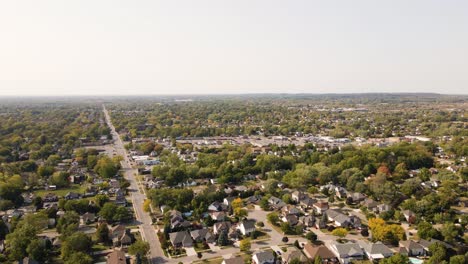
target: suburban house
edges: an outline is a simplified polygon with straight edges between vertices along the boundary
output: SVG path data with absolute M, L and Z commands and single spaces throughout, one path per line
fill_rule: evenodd
M 361 206 L 362 205 L 368 209 L 369 210 L 374 211 L 374 210 L 378 205 L 379 203 L 370 198 L 366 198 L 365 200 L 361 202 Z
M 117 233 L 119 232 L 113 233 L 112 238 L 113 245 L 116 247 L 125 247 L 131 245 L 134 241 L 134 237 L 130 232 L 130 230 L 126 229 L 125 230 L 123 233 Z
M 96 218 L 95 214 L 87 212 L 87 213 L 84 214 L 80 216 L 80 224 L 82 225 L 86 225 L 95 222 Z
M 278 210 L 287 205 L 286 204 L 286 203 L 280 199 L 274 196 L 271 196 L 268 200 L 268 201 L 270 205 L 273 209 Z
M 355 216 L 348 216 L 344 214 L 337 210 L 328 210 L 327 213 L 328 220 L 334 223 L 335 226 L 340 227 L 347 227 L 360 228 L 361 226 L 361 222 L 359 218 Z
M 392 250 L 381 242 L 373 243 L 369 243 L 363 242 L 361 245 L 365 253 L 369 259 L 369 260 L 374 261 L 378 261 L 384 258 L 386 258 L 390 257 L 394 254 Z
M 227 210 L 227 206 L 223 203 L 221 203 L 217 201 L 214 202 L 208 206 L 208 211 L 212 212 L 216 212 L 223 211 Z
M 211 231 L 207 228 L 203 228 L 203 229 L 194 230 L 190 232 L 190 234 L 192 238 L 195 242 L 201 242 L 212 243 L 215 241 L 215 237 Z
M 226 218 L 226 214 L 223 212 L 211 212 L 210 215 L 211 219 L 215 221 L 224 221 Z
M 429 247 L 433 244 L 438 243 L 442 245 L 446 248 L 449 249 L 453 249 L 453 246 L 447 243 L 446 242 L 431 238 L 430 240 L 420 239 L 420 240 L 416 242 L 423 247 L 426 252 L 429 252 Z
M 213 231 L 216 235 L 222 232 L 229 232 L 229 231 L 231 228 L 231 223 L 227 221 L 223 221 L 225 222 L 218 222 L 213 225 Z
M 293 192 L 292 192 L 291 196 L 292 200 L 298 203 L 299 202 L 309 196 L 303 192 L 301 191 L 295 191 Z
M 274 264 L 275 262 L 275 257 L 271 251 L 261 251 L 253 254 L 252 259 L 252 263 L 255 264 Z
M 127 264 L 127 259 L 124 252 L 120 250 L 116 249 L 115 248 L 112 252 L 107 255 L 107 259 L 106 263 L 109 264 Z
M 221 264 L 244 264 L 244 261 L 242 257 L 240 256 L 235 256 L 237 257 L 233 257 L 226 259 L 225 258 Z
M 414 224 L 416 220 L 416 214 L 410 210 L 405 210 L 404 209 L 403 214 L 406 220 L 409 224 Z
M 338 198 L 342 199 L 346 198 L 347 194 L 347 192 L 345 188 L 341 187 L 336 187 L 335 190 L 335 194 Z
M 348 242 L 350 243 L 342 244 L 335 244 L 331 245 L 331 250 L 337 255 L 339 260 L 341 264 L 346 264 L 350 263 L 355 260 L 362 260 L 364 257 L 364 253 L 360 246 L 356 243 L 354 243 Z
M 423 256 L 425 255 L 425 251 L 423 246 L 422 246 L 418 243 L 412 240 L 408 240 L 404 241 L 400 241 L 399 243 L 399 246 L 405 248 L 408 253 L 408 256 Z
M 81 197 L 81 195 L 77 193 L 73 192 L 69 192 L 63 197 L 67 200 L 71 200 L 80 199 Z
M 306 227 L 313 227 L 315 223 L 316 220 L 314 216 L 313 215 L 309 215 L 307 216 L 303 216 L 299 217 L 299 223 L 305 226 Z
M 169 214 L 170 219 L 171 229 L 180 228 L 185 228 L 190 226 L 191 224 L 190 222 L 184 219 L 182 213 L 176 210 L 171 210 Z
M 299 219 L 296 215 L 292 214 L 290 214 L 285 216 L 284 216 L 280 219 L 284 222 L 287 223 L 292 226 L 297 225 L 299 223 Z
M 224 197 L 223 203 L 224 205 L 229 206 L 230 206 L 233 201 L 234 201 L 236 197 L 226 197 L 225 199 Z
M 253 220 L 244 220 L 239 224 L 238 229 L 241 233 L 241 234 L 245 236 L 249 235 L 254 232 L 256 231 L 255 225 L 255 221 Z
M 322 263 L 339 263 L 338 259 L 334 253 L 324 245 L 316 246 L 312 245 L 311 243 L 307 243 L 304 247 L 303 252 L 304 250 L 304 254 L 311 260 L 313 261 L 317 258 L 315 257 L 320 257 L 322 261 Z
M 390 205 L 386 204 L 380 204 L 376 207 L 376 211 L 379 213 L 384 213 L 389 211 L 393 208 Z
M 329 205 L 328 202 L 324 201 L 317 201 L 317 202 L 313 204 L 313 207 L 316 212 L 320 214 L 322 214 L 329 209 Z
M 287 264 L 291 262 L 292 260 L 296 259 L 303 263 L 307 262 L 307 259 L 301 251 L 295 248 L 290 247 L 286 249 L 288 250 L 282 254 L 282 263 Z
M 300 200 L 299 203 L 300 207 L 304 209 L 309 209 L 313 208 L 314 203 L 318 202 L 317 201 L 316 199 L 311 198 L 307 196 L 306 198 Z
M 281 213 L 284 215 L 282 216 L 291 215 L 296 215 L 296 216 L 300 215 L 301 211 L 299 209 L 292 205 L 287 205 L 283 207 L 282 206 Z
M 192 247 L 193 246 L 193 242 L 192 238 L 188 232 L 189 231 L 180 231 L 178 232 L 174 232 L 169 234 L 169 237 L 172 244 L 174 248 L 188 247 Z
M 262 196 L 260 195 L 253 195 L 251 196 L 246 199 L 246 203 L 251 204 L 257 204 L 262 198 Z
M 354 192 L 352 193 L 348 193 L 347 196 L 348 199 L 352 199 L 350 200 L 354 203 L 359 203 L 365 200 L 366 198 L 367 197 L 363 194 L 358 192 Z

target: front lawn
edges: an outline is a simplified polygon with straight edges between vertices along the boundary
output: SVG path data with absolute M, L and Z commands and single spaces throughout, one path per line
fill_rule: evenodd
M 86 187 L 87 186 L 83 185 L 74 184 L 67 188 L 63 188 L 55 190 L 38 190 L 34 191 L 34 194 L 37 196 L 44 197 L 46 194 L 51 193 L 52 193 L 60 197 L 62 197 L 66 195 L 67 193 L 72 192 L 82 194 L 86 191 Z

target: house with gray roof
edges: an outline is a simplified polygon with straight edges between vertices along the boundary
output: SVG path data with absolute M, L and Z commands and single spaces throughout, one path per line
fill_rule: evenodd
M 242 257 L 240 256 L 235 256 L 237 257 L 233 257 L 222 260 L 224 261 L 220 264 L 244 264 L 244 261 Z
M 337 255 L 340 262 L 340 263 L 345 264 L 351 263 L 353 261 L 357 260 L 361 260 L 363 259 L 365 254 L 359 245 L 360 244 L 354 243 L 349 242 L 344 244 L 339 244 L 337 243 L 330 246 L 331 251 L 336 255 Z
M 188 232 L 189 231 L 181 231 L 177 232 L 174 232 L 169 234 L 170 240 L 174 248 L 188 247 L 192 247 L 193 246 L 193 242 L 192 238 Z
M 253 220 L 243 220 L 238 226 L 238 230 L 240 231 L 242 235 L 247 236 L 245 235 L 249 235 L 252 233 L 256 231 L 255 225 L 255 221 Z
M 380 242 L 375 243 L 371 243 L 363 242 L 362 240 L 361 246 L 368 258 L 372 261 L 378 261 L 384 258 L 386 258 L 391 257 L 394 253 L 391 249 L 382 243 Z
M 252 255 L 252 263 L 255 264 L 274 264 L 275 262 L 275 257 L 272 252 L 273 251 L 259 251 L 261 252 L 257 252 Z
M 408 253 L 408 256 L 424 256 L 426 252 L 425 251 L 424 247 L 415 241 L 413 240 L 407 240 L 405 241 L 401 241 L 399 242 L 399 246 L 405 248 Z
M 274 196 L 271 196 L 268 200 L 268 201 L 270 205 L 273 209 L 278 210 L 286 206 L 286 203 L 280 199 Z
M 190 234 L 193 240 L 197 242 L 201 242 L 212 243 L 215 241 L 215 237 L 213 233 L 207 228 L 202 228 L 204 229 L 199 229 L 191 231 Z

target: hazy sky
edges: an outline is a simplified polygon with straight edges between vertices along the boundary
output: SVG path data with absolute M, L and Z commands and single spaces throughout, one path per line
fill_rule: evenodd
M 28 1 L 0 0 L 0 95 L 126 94 L 243 93 L 288 92 L 287 93 L 411 92 L 468 93 L 468 0 L 321 0 L 285 0 L 281 1 L 267 0 L 186 0 L 144 1 L 92 0 L 66 1 L 32 0 Z

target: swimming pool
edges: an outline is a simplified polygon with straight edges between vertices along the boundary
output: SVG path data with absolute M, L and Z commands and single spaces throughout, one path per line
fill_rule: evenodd
M 409 260 L 412 264 L 421 264 L 425 261 L 416 258 L 410 257 Z

